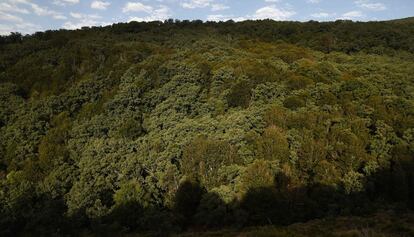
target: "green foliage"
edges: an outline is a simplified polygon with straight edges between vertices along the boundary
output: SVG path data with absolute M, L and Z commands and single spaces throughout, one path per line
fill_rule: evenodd
M 302 76 L 298 76 L 294 75 L 292 77 L 291 76 L 287 82 L 287 86 L 292 90 L 304 89 L 305 88 L 309 85 L 313 83 L 314 82 L 310 79 Z
M 347 21 L 305 23 L 264 21 L 227 22 L 173 21 L 161 22 L 135 22 L 71 31 L 48 31 L 26 36 L 16 33 L 0 38 L 0 235 L 76 235 L 93 232 L 98 235 L 125 234 L 149 230 L 151 234 L 168 235 L 170 231 L 222 227 L 273 224 L 282 225 L 314 219 L 343 215 L 366 214 L 373 210 L 398 207 L 399 211 L 413 208 L 414 106 L 413 22 L 379 22 L 359 23 Z
M 302 98 L 298 96 L 290 96 L 284 100 L 283 105 L 287 108 L 294 110 L 305 106 L 305 100 Z
M 218 174 L 219 170 L 225 166 L 238 162 L 237 154 L 234 147 L 227 143 L 228 142 L 211 140 L 201 137 L 199 137 L 192 142 L 183 149 L 183 156 L 181 164 L 181 169 L 183 173 L 190 177 L 200 181 L 202 185 L 210 189 L 217 186 L 221 183 L 220 177 Z
M 180 187 L 177 191 L 174 202 L 175 204 L 173 208 L 174 212 L 177 213 L 183 222 L 187 222 L 191 221 L 196 212 L 202 198 L 204 191 L 197 183 L 190 181 L 184 181 L 180 186 Z M 182 223 L 186 225 L 190 223 Z
M 274 184 L 277 169 L 273 163 L 268 161 L 261 160 L 257 160 L 248 166 L 247 166 L 245 171 L 241 177 L 242 181 L 241 181 L 243 185 L 245 190 L 253 189 L 257 188 L 273 186 Z
M 113 199 L 115 203 L 115 206 L 121 206 L 130 203 L 135 203 L 133 202 L 140 204 L 143 208 L 148 207 L 150 203 L 149 202 L 150 198 L 149 193 L 146 192 L 138 181 L 134 180 L 125 183 L 120 185 L 120 189 L 115 192 L 113 196 Z
M 121 137 L 127 138 L 134 139 L 138 137 L 143 133 L 143 129 L 141 123 L 138 119 L 130 118 L 128 120 L 123 123 L 119 129 L 119 133 Z
M 259 139 L 258 144 L 258 152 L 260 156 L 267 160 L 274 161 L 283 162 L 287 160 L 289 156 L 289 146 L 286 134 L 283 130 L 275 126 L 270 127 L 266 128 L 263 134 L 261 139 Z
M 252 92 L 251 91 L 251 86 L 250 86 L 248 81 L 244 80 L 243 80 L 232 87 L 228 95 L 227 96 L 227 102 L 230 107 L 238 107 L 247 108 L 249 105 Z

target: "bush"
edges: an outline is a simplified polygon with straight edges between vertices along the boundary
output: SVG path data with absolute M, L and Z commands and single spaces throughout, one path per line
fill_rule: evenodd
M 284 107 L 288 108 L 292 110 L 297 110 L 297 109 L 305 106 L 306 104 L 305 100 L 303 98 L 296 96 L 291 96 L 287 98 L 286 98 L 283 103 Z
M 288 88 L 292 90 L 296 90 L 303 89 L 312 84 L 313 84 L 313 81 L 310 79 L 306 77 L 302 76 L 293 75 L 288 79 L 287 84 Z
M 258 142 L 258 149 L 259 157 L 262 157 L 267 160 L 281 162 L 288 160 L 289 156 L 289 150 L 288 141 L 286 135 L 283 130 L 275 126 L 271 126 L 266 128 L 262 136 Z
M 201 185 L 205 186 L 208 190 L 219 185 L 221 182 L 219 174 L 219 170 L 224 166 L 234 164 L 238 162 L 237 154 L 235 148 L 225 141 L 214 140 L 203 137 L 199 137 L 194 140 L 184 148 L 182 161 L 180 163 L 182 172 L 192 179 L 200 181 Z
M 244 80 L 240 82 L 239 82 L 232 87 L 228 95 L 227 96 L 227 102 L 230 107 L 237 107 L 246 108 L 249 106 L 251 97 L 252 95 L 251 86 L 249 82 L 245 80 Z

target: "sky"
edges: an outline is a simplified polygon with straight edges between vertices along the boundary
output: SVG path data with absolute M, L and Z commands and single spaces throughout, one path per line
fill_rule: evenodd
M 394 19 L 414 16 L 414 0 L 0 0 L 0 35 L 5 35 L 11 32 L 18 32 L 26 34 L 52 29 L 75 29 L 85 26 L 101 26 L 119 22 L 140 21 L 149 21 L 171 19 L 187 19 L 191 20 L 198 19 L 205 21 L 225 21 L 231 19 L 238 21 L 250 19 L 264 19 L 306 21 L 312 20 L 323 21 L 332 21 L 340 19 L 345 19 L 357 21 L 370 21 Z

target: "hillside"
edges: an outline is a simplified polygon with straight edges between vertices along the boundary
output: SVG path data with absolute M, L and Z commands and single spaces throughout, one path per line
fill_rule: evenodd
M 0 235 L 77 235 L 82 231 L 98 235 L 150 233 L 166 234 L 268 225 L 286 226 L 323 218 L 340 218 L 344 216 L 373 216 L 379 210 L 392 210 L 398 213 L 411 213 L 414 202 L 414 25 L 385 22 L 356 23 L 348 21 L 325 23 L 276 22 L 266 21 L 227 22 L 175 21 L 143 23 L 132 22 L 72 31 L 50 31 L 24 36 L 17 33 L 0 38 Z M 414 233 L 403 219 L 405 230 L 388 228 L 386 233 Z
M 178 234 L 175 236 L 186 237 L 196 236 L 205 237 L 215 237 L 219 236 L 228 237 L 242 236 L 249 237 L 284 237 L 288 236 L 303 237 L 315 236 L 322 237 L 358 237 L 371 236 L 376 237 L 393 236 L 397 237 L 402 236 L 410 236 L 414 234 L 414 227 L 412 224 L 414 221 L 414 216 L 400 213 L 380 212 L 373 216 L 359 217 L 351 216 L 347 217 L 329 218 L 318 220 L 314 220 L 304 223 L 297 223 L 287 226 L 274 226 L 250 227 L 242 230 L 230 229 L 202 232 L 190 232 L 182 234 Z
M 406 23 L 410 24 L 414 23 L 414 17 L 407 17 L 409 18 L 405 18 L 393 20 L 389 21 L 391 22 L 402 23 Z

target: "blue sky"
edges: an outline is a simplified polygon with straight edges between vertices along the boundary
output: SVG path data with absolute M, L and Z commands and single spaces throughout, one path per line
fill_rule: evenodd
M 216 21 L 232 19 L 238 21 L 249 19 L 265 19 L 306 21 L 310 20 L 327 21 L 342 19 L 348 19 L 356 21 L 385 20 L 414 16 L 414 0 L 47 0 L 0 0 L 0 34 L 7 34 L 13 32 L 31 33 L 51 29 L 75 29 L 83 26 L 106 25 L 118 22 L 163 20 L 168 18 L 179 19 L 196 19 Z

